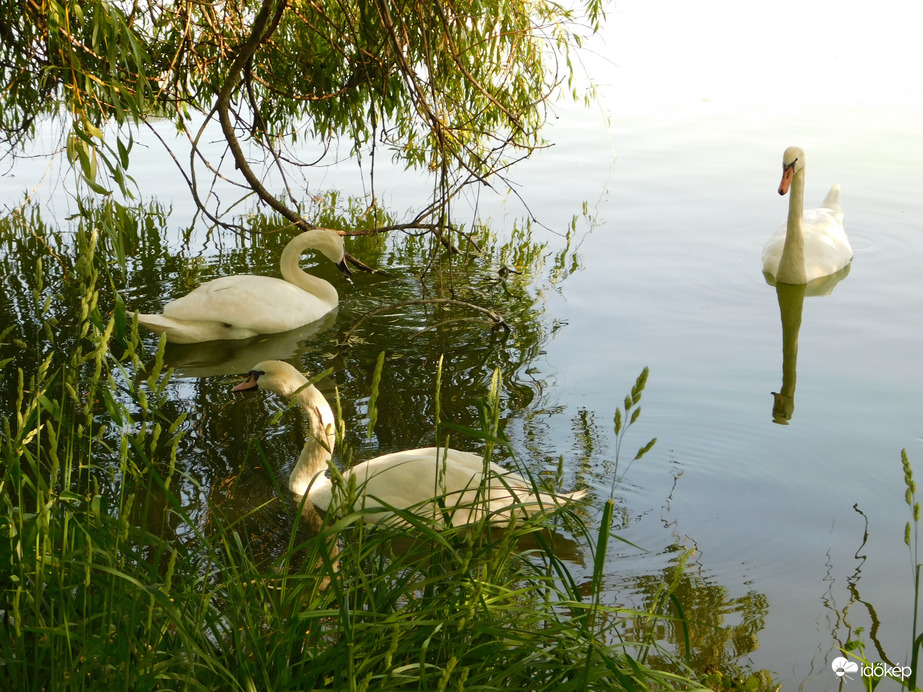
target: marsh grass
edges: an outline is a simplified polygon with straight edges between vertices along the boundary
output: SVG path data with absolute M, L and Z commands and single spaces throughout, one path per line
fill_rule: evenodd
M 691 689 L 682 660 L 666 671 L 654 670 L 643 662 L 657 640 L 633 641 L 624 638 L 625 623 L 667 616 L 657 612 L 643 613 L 602 605 L 599 598 L 611 521 L 594 530 L 572 509 L 510 527 L 490 524 L 441 529 L 405 511 L 402 529 L 369 526 L 359 513 L 324 518 L 292 504 L 297 519 L 284 549 L 267 560 L 241 527 L 247 517 L 211 522 L 208 532 L 196 523 L 176 488 L 183 472 L 177 461 L 185 414 L 170 405 L 171 372 L 163 366 L 163 341 L 156 354 L 144 354 L 136 331 L 116 299 L 110 312 L 100 309 L 100 295 L 110 275 L 98 232 L 82 225 L 75 236 L 75 262 L 65 267 L 78 299 L 69 318 L 38 319 L 31 335 L 3 332 L 2 345 L 34 360 L 31 371 L 10 361 L 1 376 L 16 393 L 16 406 L 2 418 L 0 493 L 0 687 L 18 690 L 119 689 L 248 690 Z M 589 546 L 596 569 L 590 584 L 579 582 L 556 551 L 557 528 Z M 481 430 L 440 427 L 440 435 L 476 435 L 489 447 L 506 444 L 497 427 L 499 385 L 482 404 Z M 41 317 L 54 297 L 42 286 L 42 264 L 38 264 L 32 309 Z M 181 523 L 184 532 L 164 530 Z

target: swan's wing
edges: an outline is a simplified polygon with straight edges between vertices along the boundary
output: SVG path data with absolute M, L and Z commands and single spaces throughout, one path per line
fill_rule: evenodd
M 343 475 L 348 479 L 354 478 L 361 501 L 358 505 L 368 509 L 380 508 L 386 506 L 402 509 L 414 508 L 415 513 L 430 517 L 438 516 L 440 510 L 432 500 L 446 494 L 445 505 L 449 507 L 472 502 L 480 481 L 483 460 L 476 455 L 456 450 L 447 450 L 455 462 L 446 462 L 443 473 L 437 473 L 446 450 L 431 447 L 390 453 L 359 464 Z M 367 515 L 367 520 L 382 521 L 390 516 L 389 511 Z
M 846 235 L 842 220 L 842 212 L 838 212 L 828 208 L 805 209 L 803 217 L 803 228 L 805 237 L 825 235 L 840 241 L 846 240 Z
M 851 261 L 853 252 L 842 222 L 842 211 L 825 208 L 805 210 L 804 219 L 804 234 L 806 265 L 806 274 L 809 281 L 818 278 L 834 274 Z
M 436 467 L 445 466 L 446 486 L 450 492 L 456 492 L 473 486 L 470 479 L 474 479 L 474 487 L 480 482 L 485 469 L 484 459 L 480 455 L 451 448 L 429 447 L 400 453 L 430 459 Z M 495 488 L 509 488 L 514 491 L 519 490 L 531 491 L 532 483 L 520 475 L 513 472 L 494 462 L 488 462 L 487 473 L 498 479 L 490 485 Z
M 358 505 L 369 509 L 387 506 L 403 509 L 419 506 L 438 495 L 435 457 L 420 450 L 410 450 L 384 455 L 355 466 L 343 475 L 349 481 L 354 480 L 361 500 Z M 389 516 L 388 511 L 367 516 L 368 520 L 379 521 Z M 425 515 L 432 516 L 433 511 L 425 511 Z
M 546 493 L 534 494 L 532 484 L 520 475 L 513 473 L 494 463 L 489 464 L 489 481 L 482 485 L 484 465 L 483 458 L 475 454 L 452 449 L 430 447 L 387 454 L 360 464 L 349 471 L 349 475 L 354 476 L 367 509 L 387 505 L 402 509 L 417 507 L 417 511 L 431 517 L 439 512 L 435 506 L 427 507 L 426 503 L 439 496 L 445 496 L 445 507 L 455 512 L 452 524 L 459 525 L 469 523 L 479 518 L 484 511 L 492 515 L 505 516 L 513 506 L 525 505 L 524 511 L 530 513 L 584 496 L 586 491 L 557 495 Z M 374 521 L 383 519 L 387 513 L 371 516 Z
M 428 456 L 436 459 L 440 462 L 444 462 L 458 469 L 463 469 L 472 473 L 482 474 L 484 470 L 484 460 L 482 456 L 474 453 L 443 447 L 428 447 L 411 451 L 417 455 Z M 516 482 L 531 487 L 528 481 L 521 476 L 510 471 L 497 463 L 488 462 L 488 472 L 508 478 L 512 482 L 515 478 Z
M 410 450 L 403 453 L 431 458 L 448 464 L 459 469 L 463 469 L 473 473 L 482 473 L 484 469 L 484 458 L 478 454 L 445 447 L 427 447 L 414 450 Z M 495 473 L 508 473 L 503 467 L 491 461 L 488 465 L 489 470 Z
M 215 279 L 203 284 L 184 296 L 166 305 L 163 314 L 172 319 L 192 322 L 197 321 L 224 324 L 237 328 L 249 330 L 256 334 L 264 334 L 285 331 L 319 319 L 333 308 L 311 294 L 284 280 L 256 275 L 237 275 Z
M 349 471 L 349 475 L 355 477 L 357 485 L 362 485 L 366 494 L 374 496 L 396 507 L 404 508 L 432 498 L 442 492 L 441 488 L 451 492 L 469 487 L 474 479 L 480 477 L 483 461 L 477 455 L 450 450 L 451 457 L 445 465 L 445 474 L 440 473 L 440 463 L 445 450 L 436 448 L 421 448 L 390 453 L 359 464 Z

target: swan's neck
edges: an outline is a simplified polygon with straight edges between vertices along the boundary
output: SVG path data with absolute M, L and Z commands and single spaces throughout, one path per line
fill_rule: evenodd
M 776 278 L 776 283 L 795 284 L 806 284 L 805 253 L 803 226 L 804 198 L 804 168 L 795 172 L 791 184 L 786 236 Z
M 302 254 L 305 250 L 317 247 L 316 242 L 317 238 L 310 233 L 304 233 L 291 241 L 283 250 L 280 261 L 280 269 L 285 280 L 299 287 L 315 296 L 327 304 L 335 306 L 338 302 L 338 295 L 334 286 L 325 280 L 307 273 L 300 268 L 299 261 Z
M 289 481 L 290 488 L 297 495 L 303 495 L 310 489 L 309 497 L 313 497 L 318 490 L 330 482 L 325 475 L 328 461 L 331 457 L 335 442 L 335 425 L 333 413 L 328 403 L 315 387 L 309 385 L 293 396 L 303 405 L 309 424 L 309 434 Z

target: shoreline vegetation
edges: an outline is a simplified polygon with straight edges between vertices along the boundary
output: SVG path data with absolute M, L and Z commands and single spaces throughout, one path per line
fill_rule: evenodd
M 3 676 L 14 689 L 474 689 L 696 689 L 683 660 L 659 667 L 670 656 L 653 635 L 660 621 L 684 626 L 671 605 L 669 584 L 664 584 L 660 600 L 645 613 L 604 605 L 599 598 L 612 514 L 611 499 L 603 525 L 595 529 L 570 510 L 508 528 L 489 524 L 440 530 L 409 515 L 414 531 L 369 527 L 354 513 L 339 519 L 302 516 L 281 487 L 276 502 L 296 515 L 286 544 L 269 558 L 258 550 L 260 535 L 246 528 L 247 515 L 225 518 L 216 512 L 204 526 L 178 489 L 191 486 L 177 457 L 188 425 L 187 413 L 172 404 L 171 371 L 164 363 L 164 343 L 148 354 L 118 295 L 110 293 L 111 239 L 101 240 L 101 224 L 79 223 L 70 251 L 31 228 L 41 247 L 29 299 L 16 305 L 31 316 L 2 332 L 3 386 L 16 406 L 3 417 L 1 492 L 4 520 L 0 528 L 0 657 Z M 595 566 L 591 583 L 580 583 L 554 549 L 559 529 L 589 548 Z M 498 427 L 502 393 L 498 374 L 487 398 L 479 404 L 482 428 L 467 433 L 498 449 L 505 444 Z M 60 262 L 66 281 L 50 288 L 46 283 L 46 262 Z M 246 456 L 255 463 L 265 460 L 265 450 L 254 440 Z M 640 403 L 641 378 L 625 404 Z M 61 313 L 51 304 L 77 306 Z

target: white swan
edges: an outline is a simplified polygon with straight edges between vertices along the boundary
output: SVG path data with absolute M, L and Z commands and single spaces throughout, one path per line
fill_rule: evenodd
M 787 222 L 772 236 L 764 247 L 762 255 L 763 269 L 779 283 L 792 284 L 806 284 L 816 279 L 834 274 L 843 269 L 851 260 L 854 255 L 842 224 L 843 215 L 839 200 L 840 190 L 838 184 L 832 187 L 823 202 L 821 208 L 804 210 L 804 182 L 805 156 L 803 150 L 797 147 L 789 147 L 783 154 L 783 176 L 778 192 L 783 195 L 791 188 Z
M 347 488 L 355 482 L 356 508 L 383 510 L 366 514 L 366 520 L 380 522 L 393 514 L 387 508 L 410 509 L 419 516 L 441 519 L 441 511 L 449 512 L 453 526 L 462 526 L 479 520 L 486 514 L 493 520 L 509 520 L 512 515 L 534 514 L 583 497 L 585 489 L 566 494 L 536 493 L 532 483 L 494 463 L 487 463 L 487 479 L 484 459 L 475 454 L 448 448 L 429 447 L 387 454 L 359 464 L 342 473 Z M 338 511 L 342 503 L 341 495 L 326 475 L 335 441 L 333 412 L 322 394 L 294 367 L 284 362 L 271 360 L 258 363 L 251 371 L 248 379 L 234 387 L 233 391 L 265 389 L 301 403 L 310 422 L 311 432 L 289 480 L 290 489 L 298 497 L 306 496 L 317 509 Z M 444 510 L 440 510 L 435 500 L 444 495 Z
M 166 333 L 168 342 L 182 344 L 197 343 L 221 339 L 234 340 L 287 331 L 318 320 L 338 306 L 337 290 L 327 280 L 305 273 L 299 266 L 300 255 L 309 248 L 318 250 L 337 265 L 347 277 L 350 273 L 345 263 L 345 251 L 342 237 L 333 230 L 317 229 L 299 234 L 287 244 L 281 255 L 280 266 L 283 279 L 254 275 L 233 275 L 208 281 L 184 296 L 165 305 L 162 314 L 137 314 L 139 323 L 158 333 Z

